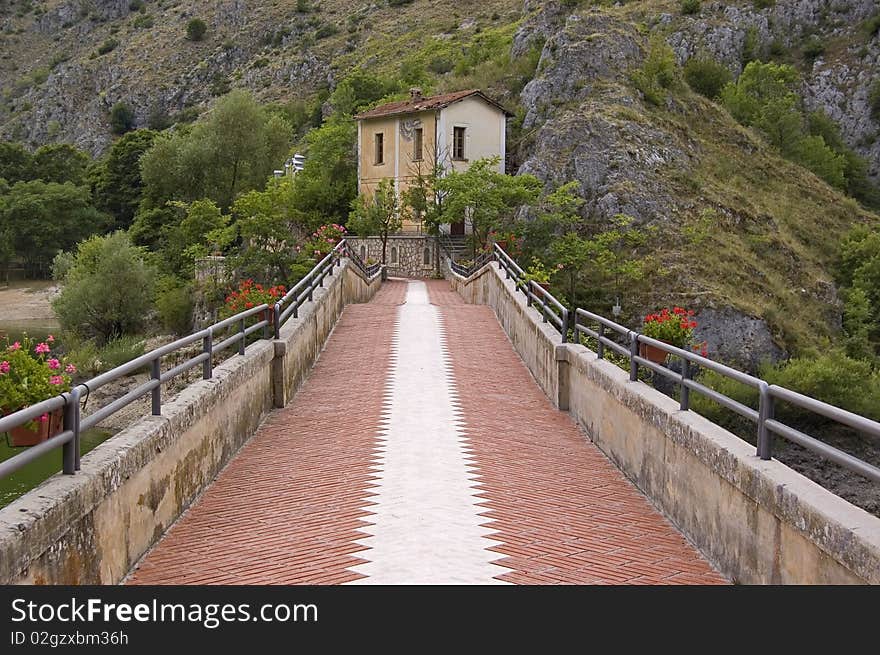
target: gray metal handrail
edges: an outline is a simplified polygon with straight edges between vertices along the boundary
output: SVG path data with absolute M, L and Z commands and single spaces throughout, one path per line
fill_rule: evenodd
M 465 278 L 469 277 L 479 270 L 484 266 L 495 259 L 494 253 L 492 251 L 485 252 L 478 256 L 469 266 L 465 266 L 455 261 L 451 256 L 447 256 L 447 260 L 452 271 Z
M 493 250 L 500 267 L 504 272 L 507 279 L 513 279 L 516 289 L 523 292 L 526 296 L 527 306 L 535 306 L 540 309 L 543 322 L 549 322 L 557 328 L 561 334 L 563 343 L 567 342 L 571 315 L 570 310 L 561 303 L 547 290 L 532 280 L 527 280 L 525 272 L 503 249 L 498 243 L 493 244 Z
M 71 390 L 0 418 L 0 433 L 9 431 L 58 410 L 64 410 L 62 432 L 0 463 L 0 479 L 11 474 L 56 448 L 62 447 L 62 473 L 73 474 L 80 469 L 80 436 L 82 431 L 92 428 L 113 414 L 142 397 L 150 393 L 152 415 L 161 416 L 161 386 L 195 367 L 202 365 L 202 379 L 211 379 L 213 375 L 213 356 L 236 344 L 238 355 L 245 355 L 248 336 L 262 330 L 262 339 L 277 338 L 281 324 L 292 315 L 297 316 L 297 310 L 306 299 L 311 300 L 315 289 L 323 285 L 324 278 L 332 273 L 347 245 L 343 240 L 273 306 L 262 304 L 231 316 L 194 333 L 157 348 L 113 369 L 74 386 Z M 107 384 L 144 368 L 149 368 L 150 379 L 86 417 L 81 416 L 81 400 Z M 161 358 L 201 341 L 201 352 L 168 370 L 161 371 Z M 233 334 L 218 342 L 214 339 L 219 332 L 234 329 Z M 247 325 L 254 316 L 260 319 L 251 325 Z M 282 313 L 281 308 L 286 302 L 288 306 Z
M 772 459 L 772 435 L 778 435 L 875 482 L 880 482 L 880 468 L 868 463 L 785 424 L 775 418 L 775 401 L 782 401 L 847 426 L 871 437 L 880 439 L 880 423 L 868 418 L 782 387 L 772 385 L 761 379 L 689 351 L 652 338 L 625 327 L 607 318 L 577 307 L 573 313 L 572 329 L 577 344 L 584 335 L 597 341 L 597 357 L 604 360 L 606 348 L 626 358 L 630 365 L 630 381 L 638 382 L 639 368 L 643 367 L 670 379 L 680 387 L 680 411 L 690 411 L 690 392 L 695 391 L 756 424 L 757 432 L 757 456 L 764 460 Z M 759 405 L 756 410 L 696 381 L 693 376 L 701 369 L 708 369 L 758 391 Z M 521 282 L 525 272 L 495 243 L 496 258 L 508 279 L 514 278 L 517 289 L 523 290 L 533 302 L 538 302 Z M 682 360 L 681 372 L 676 371 L 648 359 L 641 354 L 641 345 L 651 346 Z M 549 301 L 558 311 L 560 304 L 548 293 Z M 623 337 L 626 346 L 612 339 L 609 335 Z M 597 324 L 596 330 L 582 323 L 581 319 Z

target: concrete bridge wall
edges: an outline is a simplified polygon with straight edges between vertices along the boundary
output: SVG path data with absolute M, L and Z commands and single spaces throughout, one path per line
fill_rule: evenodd
M 525 300 L 493 262 L 467 280 L 447 271 L 454 288 L 469 302 L 490 305 L 534 378 L 560 409 L 569 411 L 589 437 L 722 572 L 735 582 L 751 584 L 880 583 L 880 521 L 778 462 L 757 459 L 754 447 L 693 412 L 680 412 L 677 402 L 642 383 L 629 381 L 629 374 L 580 345 L 562 344 L 559 334 L 541 321 L 539 312 L 526 306 Z
M 145 417 L 83 457 L 81 471 L 73 476 L 56 475 L 0 511 L 0 583 L 67 584 L 111 584 L 119 582 L 150 547 L 206 487 L 247 440 L 273 406 L 287 401 L 308 373 L 346 303 L 367 301 L 382 284 L 378 279 L 368 285 L 345 260 L 309 303 L 300 308 L 300 318 L 290 320 L 282 329 L 281 340 L 253 343 L 244 356 L 234 356 L 215 368 L 213 380 L 195 382 L 162 408 L 162 417 Z

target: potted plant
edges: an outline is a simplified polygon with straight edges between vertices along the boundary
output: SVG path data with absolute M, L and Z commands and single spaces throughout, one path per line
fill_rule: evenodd
M 679 348 L 684 348 L 691 342 L 693 331 L 697 326 L 697 322 L 693 320 L 694 312 L 680 307 L 675 307 L 671 310 L 665 308 L 655 313 L 649 314 L 645 317 L 642 334 L 646 336 L 669 344 Z M 668 354 L 660 348 L 640 342 L 640 356 L 656 363 L 665 363 Z
M 536 257 L 532 257 L 532 264 L 525 271 L 524 279 L 528 285 L 529 282 L 534 282 L 546 290 L 549 290 L 550 284 L 550 275 L 540 260 Z
M 70 390 L 72 382 L 71 376 L 77 372 L 74 364 L 67 364 L 52 353 L 53 338 L 50 334 L 46 341 L 35 344 L 26 335 L 21 342 L 8 343 L 0 353 L 0 414 L 7 415 Z M 9 436 L 11 445 L 17 447 L 37 445 L 62 431 L 63 410 L 59 409 L 11 430 Z

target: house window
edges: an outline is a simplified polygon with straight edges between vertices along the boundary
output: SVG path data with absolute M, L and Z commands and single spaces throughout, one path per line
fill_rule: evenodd
M 453 150 L 452 157 L 456 160 L 465 160 L 465 151 L 466 129 L 465 127 L 459 127 L 454 127 L 453 140 Z
M 413 133 L 413 155 L 412 157 L 413 161 L 421 161 L 423 157 L 423 128 L 416 128 Z
M 398 264 L 398 251 L 396 247 L 392 247 L 391 249 L 390 256 L 390 263 L 393 264 Z
M 362 261 L 366 261 L 366 249 L 365 245 L 361 245 L 360 248 L 360 257 Z
M 375 164 L 380 165 L 384 163 L 384 133 L 377 133 L 375 136 Z
M 430 249 L 426 247 L 423 252 L 423 264 L 428 267 L 431 263 L 431 256 Z

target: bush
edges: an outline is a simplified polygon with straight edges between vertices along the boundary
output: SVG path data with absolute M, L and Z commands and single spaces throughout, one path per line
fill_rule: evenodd
M 69 345 L 67 359 L 74 364 L 78 372 L 82 377 L 91 378 L 124 364 L 144 354 L 145 348 L 145 340 L 134 337 L 123 337 L 109 342 L 103 347 L 99 347 L 95 341 L 90 339 L 77 343 L 75 339 L 65 339 Z
M 446 56 L 441 55 L 433 58 L 428 64 L 427 69 L 436 74 L 444 74 L 452 70 L 455 65 L 452 59 Z
M 872 117 L 877 121 L 880 121 L 880 80 L 876 80 L 873 84 L 869 93 L 869 103 Z
M 632 74 L 631 78 L 637 89 L 641 91 L 646 101 L 655 105 L 659 105 L 665 102 L 668 90 L 674 86 L 676 79 L 676 67 L 675 56 L 671 48 L 660 38 L 655 38 L 651 43 L 648 54 L 642 67 L 638 69 Z
M 691 58 L 684 67 L 684 77 L 689 86 L 695 91 L 708 98 L 713 99 L 719 96 L 723 88 L 732 81 L 732 74 L 725 66 L 711 59 L 705 58 Z
M 840 352 L 833 351 L 813 357 L 803 357 L 795 358 L 784 364 L 764 368 L 761 375 L 768 383 L 775 384 L 876 420 L 880 418 L 880 374 L 873 369 L 870 361 L 853 359 Z M 809 413 L 778 402 L 777 415 L 797 419 L 806 419 Z
M 700 0 L 681 0 L 680 5 L 681 13 L 684 15 L 691 15 L 698 14 L 701 8 L 701 4 Z
M 112 108 L 110 112 L 110 122 L 112 132 L 117 135 L 121 135 L 134 129 L 135 123 L 135 117 L 131 108 L 125 102 L 118 102 Z
M 327 38 L 337 34 L 339 32 L 339 28 L 335 25 L 330 23 L 326 23 L 316 30 L 314 35 L 316 40 Z
M 310 10 L 308 0 L 297 0 L 296 7 L 296 11 L 299 13 L 308 13 Z
M 83 338 L 96 338 L 100 344 L 121 336 L 136 333 L 144 326 L 152 307 L 155 272 L 145 261 L 144 251 L 132 245 L 126 233 L 117 232 L 107 236 L 93 237 L 79 244 L 73 265 L 69 268 L 61 292 L 52 303 L 61 325 L 65 330 Z
M 164 329 L 174 334 L 182 336 L 190 333 L 193 325 L 193 290 L 190 284 L 182 283 L 177 279 L 163 281 L 157 294 L 156 305 L 158 315 Z
M 186 32 L 186 38 L 191 41 L 196 42 L 203 40 L 204 37 L 207 30 L 207 25 L 202 19 L 194 18 L 187 23 Z
M 119 41 L 113 38 L 110 38 L 105 41 L 98 49 L 97 51 L 99 55 L 103 55 L 108 53 L 115 49 L 119 45 Z
M 821 39 L 817 36 L 813 36 L 804 44 L 803 53 L 805 60 L 809 63 L 811 63 L 825 52 L 825 46 Z

